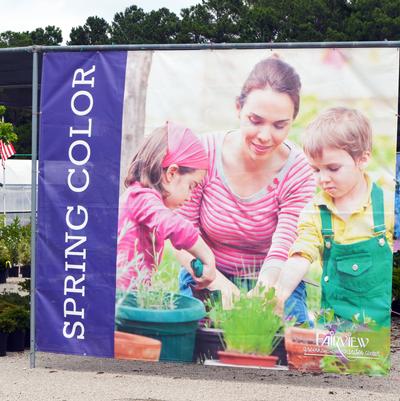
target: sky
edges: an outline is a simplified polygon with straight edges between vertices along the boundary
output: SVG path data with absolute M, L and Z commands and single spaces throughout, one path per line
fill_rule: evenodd
M 39 27 L 44 28 L 49 25 L 54 25 L 62 29 L 64 44 L 69 38 L 69 34 L 72 27 L 83 25 L 89 16 L 95 16 L 102 17 L 110 23 L 113 19 L 115 13 L 124 11 L 128 7 L 134 4 L 142 8 L 147 12 L 154 9 L 165 7 L 179 15 L 180 9 L 196 4 L 201 3 L 201 0 L 88 0 L 13 0 L 10 4 L 10 0 L 0 0 L 1 19 L 0 20 L 0 33 L 8 30 L 15 31 L 31 31 Z

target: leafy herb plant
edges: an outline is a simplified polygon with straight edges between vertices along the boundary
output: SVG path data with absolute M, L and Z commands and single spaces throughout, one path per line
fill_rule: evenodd
M 271 354 L 281 339 L 276 334 L 282 332 L 283 326 L 281 318 L 275 314 L 276 299 L 274 289 L 268 291 L 264 291 L 260 297 L 247 297 L 245 293 L 242 293 L 241 297 L 235 301 L 231 310 L 224 311 L 217 306 L 210 310 L 209 315 L 219 327 L 223 329 L 227 350 L 250 354 L 267 355 Z

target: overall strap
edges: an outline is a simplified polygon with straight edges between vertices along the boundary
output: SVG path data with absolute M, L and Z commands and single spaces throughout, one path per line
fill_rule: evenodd
M 329 209 L 324 205 L 319 205 L 322 228 L 321 231 L 323 238 L 326 239 L 333 238 L 334 234 L 333 230 L 332 229 L 332 222 L 331 213 Z
M 386 228 L 384 218 L 384 198 L 383 191 L 380 187 L 373 183 L 371 194 L 372 207 L 373 211 L 374 233 L 382 233 L 386 231 Z

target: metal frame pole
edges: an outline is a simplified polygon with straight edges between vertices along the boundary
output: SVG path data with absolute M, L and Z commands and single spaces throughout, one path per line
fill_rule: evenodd
M 31 288 L 31 303 L 30 326 L 30 368 L 35 368 L 36 357 L 35 353 L 36 349 L 35 324 L 35 311 L 36 271 L 36 236 L 37 208 L 37 145 L 38 123 L 38 50 L 34 47 L 32 48 L 33 56 L 32 89 L 32 166 L 31 170 L 32 174 L 31 185 Z

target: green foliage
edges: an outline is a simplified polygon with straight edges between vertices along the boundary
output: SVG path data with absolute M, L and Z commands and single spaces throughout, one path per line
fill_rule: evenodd
M 37 28 L 33 31 L 16 32 L 12 31 L 7 31 L 0 33 L 0 48 L 13 47 L 19 47 L 35 45 L 59 45 L 62 41 L 62 36 L 61 29 L 57 27 L 53 26 L 48 26 L 44 28 Z
M 0 332 L 3 333 L 11 333 L 15 331 L 16 329 L 16 322 L 11 318 L 7 312 L 1 312 L 0 310 Z
M 263 296 L 257 297 L 247 297 L 244 291 L 240 298 L 235 301 L 231 310 L 226 310 L 222 312 L 220 306 L 216 306 L 210 311 L 209 316 L 215 318 L 218 324 L 224 331 L 224 339 L 227 345 L 227 349 L 231 351 L 236 351 L 244 353 L 251 353 L 263 355 L 270 355 L 281 339 L 275 335 L 283 330 L 283 324 L 281 318 L 275 314 L 276 299 L 274 289 L 268 291 L 263 293 Z
M 136 298 L 137 302 L 137 306 L 144 309 L 165 310 L 174 310 L 176 307 L 176 294 L 172 293 L 169 293 L 161 288 L 157 289 L 150 288 L 146 286 L 141 286 L 137 289 Z
M 21 238 L 20 221 L 17 216 L 9 225 L 4 224 L 4 219 L 1 220 L 0 225 L 0 233 L 3 240 L 9 252 L 9 259 L 12 264 L 16 264 L 18 261 L 18 245 Z
M 4 115 L 6 111 L 6 107 L 4 106 L 0 106 L 0 140 L 2 141 L 6 144 L 17 141 L 18 137 L 15 132 L 13 124 L 8 122 L 4 122 L 3 119 Z
M 2 239 L 0 239 L 0 269 L 6 269 L 8 264 L 10 263 L 10 253 L 8 249 L 4 240 Z
M 70 35 L 70 41 L 66 43 L 69 45 L 91 45 L 110 44 L 110 26 L 105 19 L 96 16 L 94 17 L 88 17 L 84 25 L 72 28 Z
M 155 288 L 163 288 L 168 292 L 172 292 L 177 293 L 179 289 L 178 277 L 180 269 L 180 265 L 174 255 L 172 247 L 168 242 L 165 247 L 162 260 L 158 267 L 156 272 L 152 275 L 152 286 Z
M 375 330 L 354 330 L 350 331 L 350 336 L 356 338 L 367 338 L 366 346 L 362 350 L 362 355 L 354 354 L 353 356 L 351 347 L 342 347 L 340 355 L 333 355 L 325 356 L 321 362 L 321 367 L 324 373 L 351 374 L 367 374 L 373 376 L 379 376 L 388 374 L 390 367 L 390 328 L 380 328 Z
M 4 293 L 0 295 L 0 332 L 6 333 L 10 333 L 17 330 L 28 329 L 30 325 L 30 310 L 29 297 L 25 297 L 20 295 L 16 293 Z
M 21 281 L 18 285 L 20 291 L 27 292 L 29 294 L 30 294 L 31 288 L 31 279 L 29 278 L 24 279 L 26 280 Z

